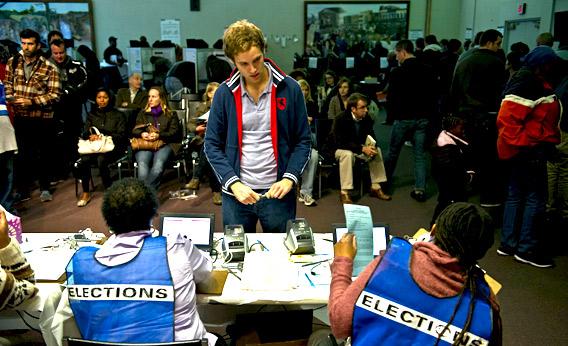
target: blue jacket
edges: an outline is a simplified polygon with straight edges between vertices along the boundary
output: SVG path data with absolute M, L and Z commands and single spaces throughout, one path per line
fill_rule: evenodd
M 311 141 L 305 102 L 298 83 L 293 79 L 285 74 L 270 60 L 265 58 L 265 66 L 271 70 L 272 76 L 271 123 L 272 142 L 277 164 L 277 179 L 288 178 L 297 183 L 309 158 L 311 146 Z M 218 87 L 210 111 L 205 139 L 204 150 L 208 160 L 222 186 L 223 192 L 230 193 L 229 189 L 230 185 L 240 180 L 240 166 L 242 150 L 242 109 L 241 76 L 236 68 L 229 78 Z

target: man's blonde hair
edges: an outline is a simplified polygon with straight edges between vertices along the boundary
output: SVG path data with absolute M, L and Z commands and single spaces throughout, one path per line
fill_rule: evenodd
M 237 54 L 245 52 L 251 49 L 251 47 L 256 47 L 260 49 L 262 53 L 264 53 L 266 44 L 264 36 L 261 30 L 254 24 L 246 20 L 240 20 L 230 25 L 225 31 L 223 38 L 223 47 L 225 55 L 234 61 L 234 59 Z

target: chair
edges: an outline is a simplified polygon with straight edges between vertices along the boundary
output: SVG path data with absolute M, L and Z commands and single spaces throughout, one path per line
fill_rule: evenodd
M 338 170 L 338 164 L 334 157 L 334 153 L 329 149 L 332 145 L 329 141 L 331 134 L 333 120 L 325 118 L 315 119 L 316 147 L 320 154 L 318 162 L 318 169 L 317 173 L 318 179 L 318 198 L 321 198 L 322 192 L 322 176 L 323 171 L 333 169 Z M 364 168 L 365 164 L 362 160 L 356 160 L 353 168 L 355 177 L 360 176 L 360 195 L 363 196 L 364 184 L 364 179 L 361 174 L 357 174 Z
M 111 342 L 104 342 L 89 340 L 73 338 L 66 338 L 67 344 L 70 346 L 88 346 L 92 345 L 107 346 L 166 346 L 170 345 L 183 346 L 207 346 L 208 344 L 207 340 L 203 339 L 199 339 L 183 341 L 178 341 L 159 343 L 133 343 Z
M 118 179 L 121 180 L 123 176 L 122 170 L 124 165 L 130 166 L 130 155 L 128 149 L 120 158 L 110 164 L 109 169 L 116 166 L 118 173 Z M 79 197 L 79 187 L 80 179 L 78 171 L 81 163 L 81 157 L 74 162 L 73 167 L 74 171 L 75 187 L 75 191 L 76 197 Z M 94 191 L 95 187 L 93 176 L 91 173 L 90 183 Z
M 336 160 L 331 162 L 324 160 L 321 154 L 318 161 L 318 169 L 317 173 L 318 179 L 318 198 L 321 198 L 322 194 L 322 181 L 323 171 L 333 169 L 338 170 L 339 166 Z M 356 160 L 353 166 L 354 174 L 354 181 L 359 180 L 360 184 L 360 196 L 364 195 L 364 187 L 365 179 L 362 172 L 365 170 L 366 163 L 360 160 Z
M 171 168 L 176 170 L 177 172 L 177 176 L 179 181 L 182 182 L 182 181 L 187 173 L 187 165 L 185 159 L 186 158 L 181 157 L 184 155 L 179 154 L 174 157 L 174 158 L 169 160 L 171 163 Z M 135 160 L 133 164 L 134 170 L 134 177 L 137 178 L 138 176 L 138 164 Z M 182 172 L 183 170 L 183 174 L 182 176 Z
M 171 166 L 169 166 L 177 171 L 178 181 L 182 184 L 184 177 L 188 174 L 186 159 L 186 154 L 188 149 L 188 145 L 187 136 L 181 140 L 181 146 L 177 154 L 169 159 Z M 180 129 L 184 129 L 186 126 L 185 117 L 180 117 L 178 113 L 178 120 L 180 125 Z M 138 164 L 134 158 L 133 158 L 134 176 L 136 179 L 138 176 Z M 134 157 L 134 153 L 130 156 Z M 183 175 L 181 174 L 183 169 Z M 182 130 L 180 133 L 184 131 Z

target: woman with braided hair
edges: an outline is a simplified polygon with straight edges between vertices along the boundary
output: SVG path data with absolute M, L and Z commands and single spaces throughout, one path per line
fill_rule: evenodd
M 482 258 L 493 243 L 494 228 L 490 215 L 477 205 L 461 202 L 450 205 L 441 212 L 431 231 L 432 239 L 428 242 L 418 242 L 411 244 L 402 238 L 393 238 L 385 252 L 368 265 L 355 281 L 351 281 L 353 260 L 357 250 L 355 237 L 348 233 L 334 246 L 335 257 L 332 266 L 332 278 L 329 302 L 329 315 L 333 334 L 340 339 L 351 336 L 353 345 L 381 344 L 386 345 L 502 345 L 502 332 L 499 306 L 484 277 L 483 271 L 477 266 L 477 261 Z

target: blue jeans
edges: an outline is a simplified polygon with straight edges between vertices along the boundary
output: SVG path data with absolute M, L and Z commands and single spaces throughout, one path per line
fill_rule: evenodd
M 247 205 L 240 203 L 237 199 L 230 195 L 223 193 L 222 200 L 223 222 L 223 226 L 237 224 L 243 225 L 246 233 L 255 233 L 257 221 L 260 221 L 264 233 L 286 233 L 286 222 L 291 219 L 295 219 L 296 213 L 296 201 L 295 190 L 294 188 L 282 199 L 269 199 L 263 198 L 253 205 Z M 257 191 L 259 193 L 264 193 L 269 190 Z
M 531 161 L 518 160 L 510 161 L 510 170 L 508 192 L 504 209 L 503 224 L 501 234 L 501 244 L 505 246 L 516 250 L 516 252 L 522 254 L 535 251 L 538 244 L 537 230 L 539 227 L 539 221 L 544 215 L 546 203 L 547 183 L 546 163 L 544 159 L 529 160 Z
M 318 160 L 319 156 L 318 151 L 312 148 L 311 151 L 311 155 L 309 160 L 302 175 L 302 180 L 300 192 L 304 195 L 312 196 L 313 190 L 313 184 L 315 176 L 317 170 Z
M 395 120 L 391 132 L 391 137 L 388 152 L 385 159 L 385 166 L 387 177 L 387 181 L 392 182 L 392 178 L 396 167 L 400 152 L 405 140 L 409 139 L 411 134 L 413 139 L 414 161 L 414 170 L 415 184 L 413 189 L 424 192 L 426 185 L 426 169 L 425 146 L 427 130 L 429 122 L 428 119 L 415 119 L 413 120 Z
M 12 191 L 14 173 L 13 175 L 14 151 L 9 151 L 0 154 L 0 204 L 7 210 L 11 210 L 13 202 Z
M 135 157 L 138 165 L 138 179 L 143 181 L 156 190 L 159 188 L 161 177 L 165 169 L 165 164 L 167 163 L 170 156 L 173 152 L 170 145 L 165 145 L 156 152 L 145 150 L 141 150 L 135 153 Z

